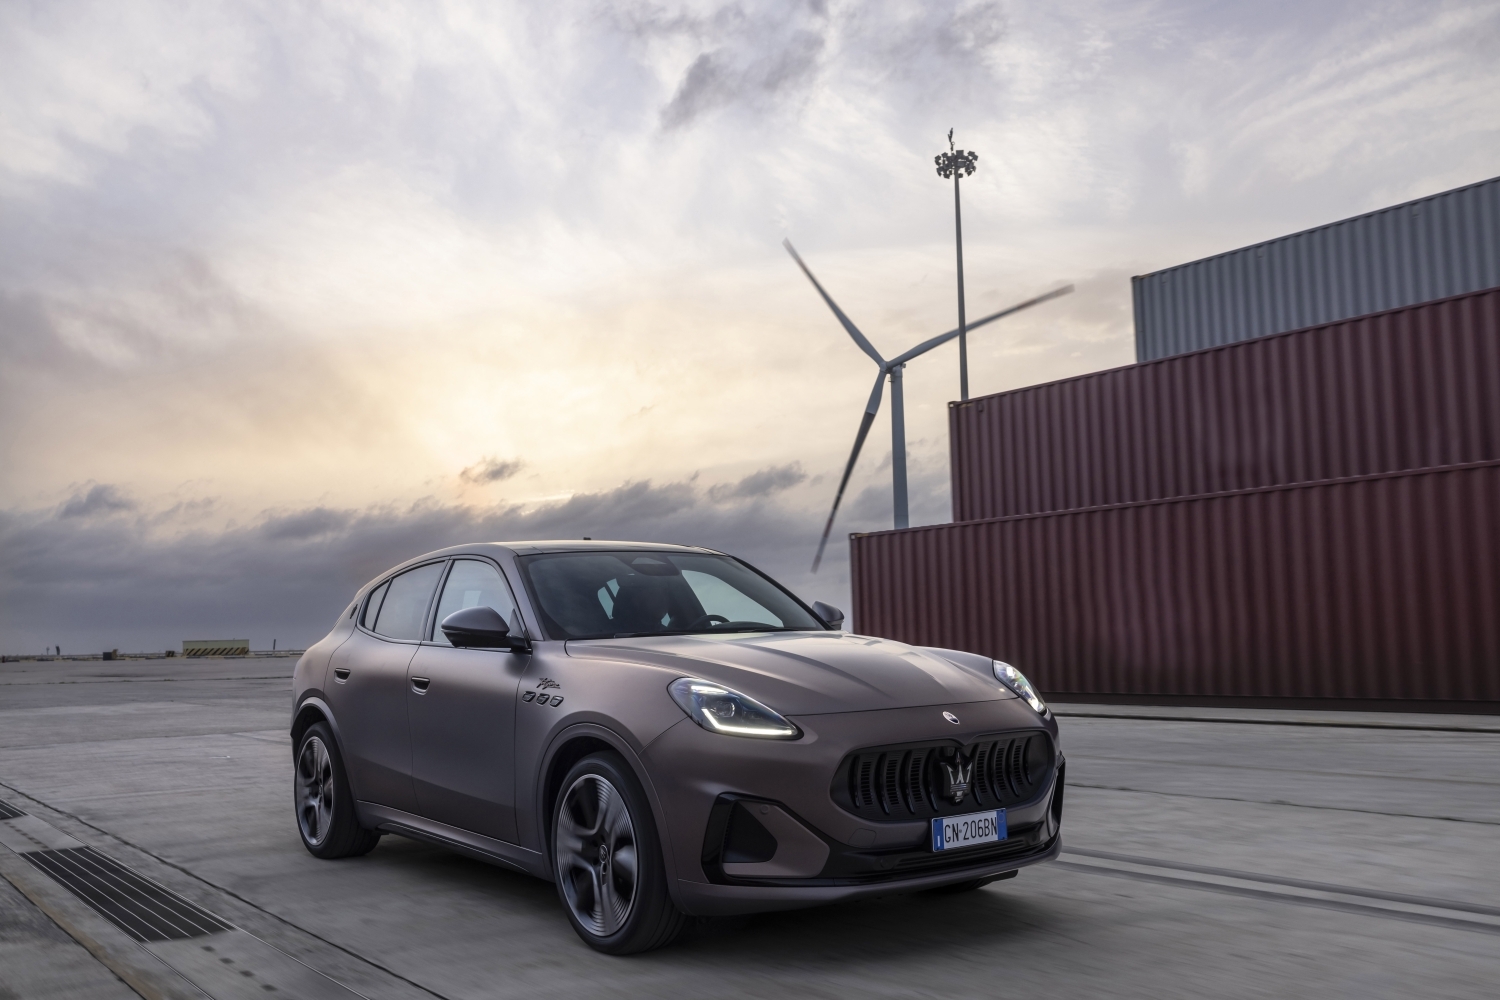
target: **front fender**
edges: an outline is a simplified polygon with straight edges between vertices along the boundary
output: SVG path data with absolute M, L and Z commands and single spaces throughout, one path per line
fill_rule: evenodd
M 551 836 L 550 809 L 547 802 L 547 781 L 560 750 L 577 739 L 590 738 L 607 744 L 624 759 L 640 783 L 649 802 L 662 851 L 669 889 L 676 903 L 676 866 L 674 846 L 671 842 L 663 806 L 647 768 L 629 741 L 609 727 L 593 722 L 581 722 L 570 725 L 554 734 L 543 752 L 534 782 L 532 808 L 534 832 L 547 857 L 549 875 L 551 870 Z

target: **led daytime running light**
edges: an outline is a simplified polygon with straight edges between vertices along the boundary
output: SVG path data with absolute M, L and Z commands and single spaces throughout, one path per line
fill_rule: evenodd
M 771 739 L 798 739 L 802 734 L 798 728 L 776 712 L 740 693 L 717 684 L 694 678 L 680 678 L 669 685 L 669 693 L 678 706 L 697 724 L 706 730 L 727 735 Z

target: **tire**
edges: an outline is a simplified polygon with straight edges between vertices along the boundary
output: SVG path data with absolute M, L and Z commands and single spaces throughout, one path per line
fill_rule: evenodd
M 597 753 L 578 761 L 565 776 L 553 810 L 551 847 L 554 876 L 563 908 L 578 935 L 591 947 L 606 954 L 622 955 L 648 951 L 671 943 L 687 920 L 671 901 L 659 838 L 645 794 L 630 768 L 614 753 Z
M 358 821 L 353 797 L 338 747 L 327 724 L 320 721 L 309 727 L 299 739 L 294 757 L 294 808 L 298 831 L 305 848 L 316 857 L 326 859 L 362 856 L 374 848 L 382 834 L 361 827 Z

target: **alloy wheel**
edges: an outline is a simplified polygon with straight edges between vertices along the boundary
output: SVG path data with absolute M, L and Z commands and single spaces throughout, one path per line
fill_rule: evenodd
M 596 937 L 609 937 L 625 924 L 635 900 L 637 884 L 637 845 L 634 827 L 625 801 L 612 782 L 597 774 L 583 774 L 565 791 L 559 808 L 554 852 L 558 878 L 565 900 L 577 922 Z
M 320 737 L 312 736 L 305 741 L 297 760 L 296 779 L 297 815 L 303 837 L 310 845 L 319 846 L 327 837 L 331 828 L 335 791 L 332 761 L 327 748 Z

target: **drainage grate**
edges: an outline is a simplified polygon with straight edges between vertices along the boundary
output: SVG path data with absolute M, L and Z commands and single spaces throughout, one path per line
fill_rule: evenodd
M 181 897 L 89 847 L 29 852 L 23 855 L 28 862 L 50 876 L 138 941 L 149 942 L 185 939 L 230 930 L 231 926 Z
M 27 814 L 12 806 L 3 800 L 0 800 L 0 820 L 5 820 L 16 819 Z

